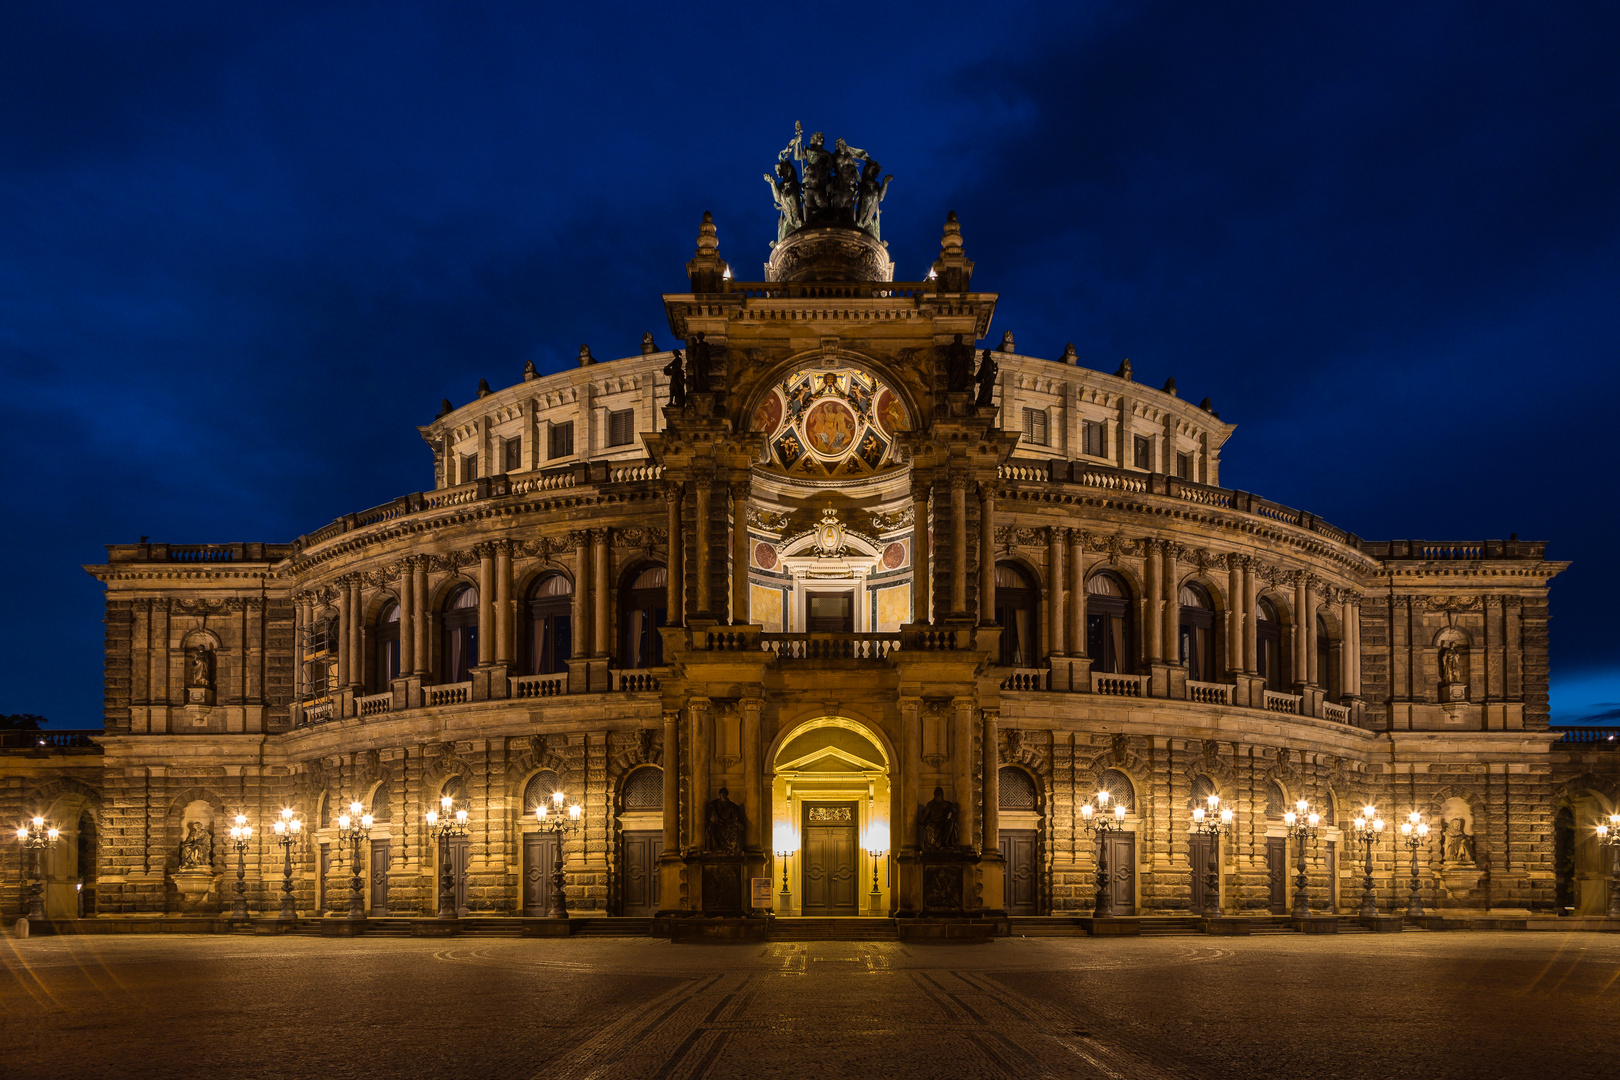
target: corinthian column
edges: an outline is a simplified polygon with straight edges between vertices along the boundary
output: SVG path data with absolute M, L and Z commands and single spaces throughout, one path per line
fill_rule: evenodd
M 982 850 L 988 854 L 999 850 L 999 715 L 996 709 L 983 709 L 982 714 L 983 811 L 984 832 Z
M 607 657 L 609 650 L 609 619 L 608 615 L 609 583 L 608 529 L 592 530 L 592 558 L 594 575 L 593 654 L 598 657 Z
M 413 596 L 415 619 L 413 625 L 414 665 L 411 673 L 427 677 L 431 668 L 428 643 L 427 592 L 427 558 L 418 556 L 414 561 L 413 572 Z
M 747 522 L 747 499 L 749 488 L 749 482 L 745 479 L 731 483 L 729 490 L 732 527 L 732 587 L 731 620 L 734 625 L 747 624 L 750 620 L 750 605 L 748 571 L 749 563 L 749 548 Z
M 1244 669 L 1243 648 L 1245 633 L 1245 597 L 1242 568 L 1238 555 L 1228 555 L 1228 572 L 1227 668 L 1229 674 L 1240 672 Z
M 1146 659 L 1150 664 L 1163 660 L 1162 645 L 1162 562 L 1160 556 L 1160 542 L 1153 539 L 1144 540 L 1145 553 L 1144 564 L 1145 575 L 1144 592 L 1145 635 L 1144 640 Z
M 1172 542 L 1165 542 L 1162 547 L 1163 570 L 1161 576 L 1164 600 L 1164 658 L 1167 663 L 1175 664 L 1180 662 L 1179 647 L 1179 591 L 1177 581 L 1177 545 Z
M 571 659 L 582 659 L 590 655 L 589 616 L 586 600 L 590 590 L 589 565 L 589 533 L 583 529 L 570 534 L 575 548 L 574 569 L 574 588 L 572 600 L 571 627 Z
M 494 569 L 494 553 L 492 544 L 483 544 L 476 549 L 479 559 L 478 582 L 479 625 L 478 634 L 477 661 L 479 666 L 487 665 L 494 659 L 493 654 L 498 646 L 499 633 L 495 626 Z
M 967 564 L 966 476 L 960 473 L 953 473 L 950 478 L 953 535 L 952 554 L 953 559 L 952 576 L 952 615 L 966 614 Z
M 979 623 L 985 626 L 996 622 L 995 599 L 994 487 L 992 482 L 984 481 L 979 484 L 980 508 L 980 551 L 979 555 L 980 571 Z
M 1048 655 L 1052 657 L 1062 657 L 1065 653 L 1065 634 L 1064 575 L 1063 570 L 1065 529 L 1051 526 L 1048 530 L 1048 608 L 1049 630 Z
M 508 541 L 498 541 L 495 545 L 494 603 L 495 621 L 494 661 L 509 665 L 513 659 L 512 645 L 514 617 L 511 599 L 512 571 L 511 547 Z
M 1068 533 L 1069 551 L 1068 569 L 1069 579 L 1069 653 L 1075 656 L 1085 656 L 1087 652 L 1086 627 L 1086 597 L 1083 535 L 1080 529 L 1070 529 Z
M 913 573 L 913 621 L 926 624 L 931 622 L 931 559 L 929 548 L 928 515 L 931 483 L 914 473 L 911 488 L 913 507 L 912 563 Z
M 669 626 L 684 626 L 684 556 L 682 512 L 684 485 L 677 482 L 670 482 L 664 489 L 667 514 L 667 529 L 669 541 L 669 561 L 667 569 L 667 580 L 666 621 Z
M 399 604 L 400 611 L 399 638 L 400 657 L 399 672 L 400 676 L 407 676 L 414 672 L 416 663 L 416 643 L 415 639 L 416 617 L 415 558 L 411 557 L 405 560 L 400 573 Z
M 694 571 L 697 577 L 695 598 L 696 614 L 708 618 L 712 613 L 711 596 L 709 536 L 712 471 L 705 467 L 694 470 L 696 505 L 696 520 L 694 530 Z
M 675 854 L 680 850 L 679 821 L 679 780 L 678 727 L 680 715 L 679 710 L 670 710 L 663 713 L 664 726 L 662 767 L 663 789 L 663 848 L 666 853 Z
M 1306 635 L 1306 626 L 1311 621 L 1309 613 L 1309 585 L 1308 576 L 1302 571 L 1296 575 L 1295 586 L 1295 605 L 1293 633 L 1294 655 L 1293 671 L 1296 684 L 1303 684 L 1309 681 L 1309 662 L 1307 657 L 1308 643 Z

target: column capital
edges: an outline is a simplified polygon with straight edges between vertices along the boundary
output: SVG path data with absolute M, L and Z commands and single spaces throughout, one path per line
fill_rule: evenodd
M 949 477 L 949 484 L 953 491 L 965 491 L 969 485 L 969 477 L 965 474 L 961 472 L 952 472 Z
M 993 724 L 999 722 L 999 707 L 982 707 L 980 711 L 984 722 Z
M 910 493 L 913 501 L 925 501 L 931 497 L 933 482 L 931 478 L 922 476 L 914 471 L 910 481 Z
M 684 499 L 684 481 L 672 480 L 665 483 L 663 487 L 663 496 L 667 502 L 678 504 Z
M 681 717 L 681 710 L 678 709 L 674 710 L 663 710 L 663 720 L 666 725 L 677 725 Z
M 570 545 L 577 549 L 588 546 L 590 539 L 590 530 L 571 530 L 567 535 L 567 539 Z

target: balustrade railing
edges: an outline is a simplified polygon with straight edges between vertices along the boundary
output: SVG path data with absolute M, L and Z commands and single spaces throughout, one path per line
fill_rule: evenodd
M 664 473 L 664 468 L 660 465 L 642 464 L 621 468 L 610 468 L 608 475 L 608 481 L 614 483 L 644 481 L 648 481 L 661 479 Z
M 385 692 L 354 699 L 358 716 L 365 717 L 383 714 L 389 712 L 392 706 L 392 692 Z
M 168 559 L 172 562 L 196 562 L 205 563 L 234 561 L 235 555 L 232 545 L 168 545 Z
M 1349 723 L 1351 714 L 1349 707 L 1325 701 L 1322 704 L 1322 718 L 1331 721 L 1341 723 Z
M 510 494 L 519 495 L 540 491 L 560 490 L 577 486 L 578 480 L 573 471 L 526 477 L 508 482 Z
M 880 660 L 902 647 L 899 633 L 805 633 L 760 634 L 759 642 L 762 649 L 784 659 L 825 659 Z
M 621 692 L 646 692 L 657 691 L 661 689 L 661 680 L 655 673 L 647 671 L 627 671 L 618 673 L 618 687 Z
M 1049 672 L 1045 669 L 1019 668 L 1010 673 L 1001 683 L 1001 690 L 1006 691 L 1039 691 L 1048 689 Z
M 333 716 L 334 704 L 330 699 L 306 703 L 302 708 L 303 722 L 308 723 L 316 723 L 328 720 Z
M 1051 466 L 1046 464 L 1027 464 L 1010 462 L 998 466 L 998 478 L 1005 480 L 1030 481 L 1048 481 L 1051 476 Z
M 904 632 L 901 636 L 901 647 L 908 650 L 927 651 L 954 651 L 960 648 L 971 648 L 971 634 L 965 631 L 929 628 Z
M 1206 682 L 1187 680 L 1187 699 L 1195 703 L 1225 705 L 1231 704 L 1235 693 L 1235 686 L 1230 684 Z
M 1579 727 L 1552 728 L 1553 731 L 1561 731 L 1561 737 L 1555 745 L 1566 746 L 1577 746 L 1594 750 L 1611 750 L 1620 749 L 1620 726 L 1585 726 Z
M 1264 690 L 1264 710 L 1271 712 L 1297 715 L 1301 712 L 1302 695 Z
M 568 691 L 568 677 L 566 673 L 508 677 L 510 697 L 521 699 L 548 697 L 565 695 Z
M 103 734 L 101 729 L 64 730 L 51 731 L 41 730 L 21 730 L 0 732 L 0 749 L 13 750 L 34 750 L 39 751 L 98 748 L 94 738 Z
M 470 503 L 477 499 L 477 484 L 474 482 L 450 488 L 441 489 L 423 496 L 423 504 L 426 509 L 437 509 Z
M 715 630 L 706 632 L 700 638 L 694 634 L 693 641 L 694 647 L 713 652 L 738 652 L 757 648 L 759 634 L 754 631 Z
M 899 299 L 914 298 L 933 291 L 926 282 L 909 283 L 843 284 L 744 282 L 732 282 L 726 291 L 740 294 L 746 299 L 780 300 L 785 299 Z
M 1088 469 L 1076 476 L 1076 482 L 1084 486 L 1133 493 L 1147 493 L 1149 485 L 1145 479 L 1120 472 L 1105 472 L 1093 469 Z
M 432 707 L 466 703 L 471 700 L 472 683 L 468 681 L 459 683 L 428 687 L 424 688 L 424 695 L 427 706 Z
M 1144 698 L 1148 696 L 1151 676 L 1141 675 L 1129 675 L 1092 671 L 1092 692 L 1100 695 Z

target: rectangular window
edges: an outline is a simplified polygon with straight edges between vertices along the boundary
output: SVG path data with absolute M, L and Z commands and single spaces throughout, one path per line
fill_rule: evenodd
M 471 482 L 477 478 L 478 472 L 478 459 L 476 454 L 462 455 L 461 461 L 460 482 L 463 484 Z
M 1177 452 L 1176 457 L 1176 474 L 1180 479 L 1193 481 L 1192 468 L 1192 458 L 1190 454 Z
M 1150 437 L 1138 435 L 1134 437 L 1134 467 L 1152 472 L 1153 468 L 1153 445 Z
M 610 447 L 629 445 L 634 441 L 634 409 L 617 411 L 609 411 L 607 415 L 607 438 L 606 445 Z
M 1026 408 L 1023 411 L 1023 432 L 1025 441 L 1031 444 L 1043 446 L 1048 445 L 1048 419 L 1046 410 Z
M 573 421 L 569 421 L 561 423 L 552 423 L 549 427 L 549 439 L 548 458 L 553 459 L 572 456 L 574 452 L 573 441 Z
M 1082 421 L 1082 453 L 1089 456 L 1102 457 L 1107 457 L 1106 442 L 1106 426 L 1104 421 Z
M 504 471 L 508 473 L 522 471 L 522 443 L 521 436 L 503 440 Z

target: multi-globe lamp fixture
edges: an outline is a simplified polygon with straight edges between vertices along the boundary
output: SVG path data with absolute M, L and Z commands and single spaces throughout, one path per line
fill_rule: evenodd
M 1089 802 L 1082 805 L 1081 810 L 1085 828 L 1095 836 L 1098 843 L 1095 881 L 1096 891 L 1094 913 L 1095 917 L 1112 917 L 1111 881 L 1107 856 L 1108 834 L 1122 829 L 1127 812 L 1123 804 L 1115 801 L 1111 813 L 1109 807 L 1111 796 L 1107 790 L 1099 790 L 1095 797 L 1095 807 Z
M 1219 889 L 1219 845 L 1221 837 L 1227 834 L 1233 822 L 1234 816 L 1232 809 L 1220 806 L 1220 797 L 1215 793 L 1207 796 L 1207 807 L 1194 807 L 1192 811 L 1192 831 L 1209 837 L 1208 854 L 1205 876 L 1203 915 L 1207 917 L 1217 916 L 1220 912 Z
M 31 854 L 32 880 L 29 890 L 28 917 L 35 920 L 44 918 L 43 894 L 44 890 L 42 855 L 45 850 L 54 846 L 61 834 L 56 827 L 48 825 L 41 816 L 35 815 L 29 823 L 18 828 L 16 834 L 19 841 Z
M 1373 848 L 1377 839 L 1384 831 L 1385 823 L 1371 804 L 1363 807 L 1362 814 L 1352 820 L 1356 837 L 1361 841 L 1364 851 L 1364 886 L 1360 915 L 1364 918 L 1373 918 L 1378 914 L 1373 874 Z
M 555 838 L 552 882 L 553 888 L 547 917 L 555 919 L 565 919 L 569 917 L 566 904 L 564 857 L 565 837 L 574 835 L 580 827 L 583 811 L 578 803 L 570 804 L 565 807 L 566 797 L 564 792 L 558 791 L 553 793 L 551 806 L 541 802 L 535 809 L 535 817 L 541 828 L 551 832 Z
M 291 923 L 296 920 L 292 874 L 292 849 L 302 831 L 302 822 L 291 808 L 284 807 L 271 825 L 277 842 L 283 849 L 284 861 L 281 909 L 278 918 L 280 922 Z
M 1596 831 L 1601 846 L 1610 852 L 1611 876 L 1607 914 L 1610 919 L 1620 919 L 1620 813 L 1609 814 L 1607 822 L 1597 824 Z
M 238 813 L 229 829 L 230 843 L 238 858 L 237 880 L 234 886 L 234 895 L 231 919 L 235 921 L 246 921 L 250 918 L 247 904 L 245 880 L 245 854 L 251 840 L 253 828 L 248 822 L 246 815 Z
M 1408 820 L 1401 823 L 1400 828 L 1403 843 L 1407 846 L 1411 854 L 1410 893 L 1408 908 L 1408 916 L 1417 917 L 1424 915 L 1421 897 L 1421 885 L 1418 869 L 1418 851 L 1426 845 L 1429 827 L 1418 810 L 1413 810 L 1408 816 Z
M 1320 816 L 1305 799 L 1296 801 L 1295 808 L 1282 815 L 1287 835 L 1295 840 L 1297 853 L 1296 866 L 1296 889 L 1293 911 L 1294 918 L 1307 918 L 1310 913 L 1309 906 L 1306 843 L 1315 841 L 1320 823 Z
M 458 916 L 455 894 L 455 871 L 450 840 L 467 835 L 468 812 L 465 808 L 455 809 L 453 796 L 445 795 L 440 798 L 440 810 L 429 810 L 425 815 L 427 831 L 438 843 L 440 852 L 440 897 L 438 918 L 442 920 L 455 920 Z

